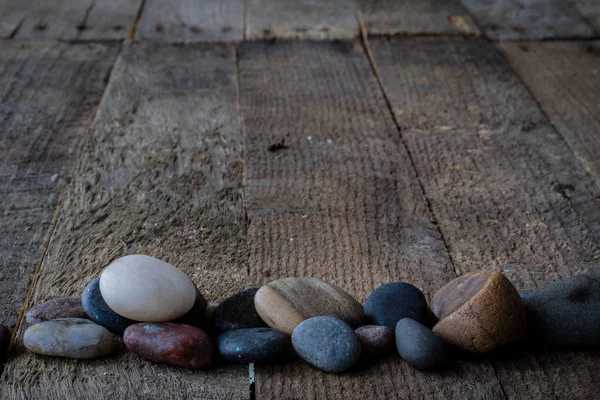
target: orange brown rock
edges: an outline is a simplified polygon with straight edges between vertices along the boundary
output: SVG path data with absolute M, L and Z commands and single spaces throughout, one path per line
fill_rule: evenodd
M 433 331 L 447 342 L 467 351 L 479 353 L 485 353 L 523 337 L 526 332 L 526 315 L 523 303 L 517 291 L 510 281 L 504 275 L 495 271 L 486 270 L 464 275 L 448 283 L 435 294 L 432 301 L 432 311 L 441 320 L 434 326 Z
M 315 278 L 305 277 L 293 277 L 276 280 L 260 288 L 255 296 L 255 307 L 260 316 L 270 327 L 290 335 L 296 326 L 306 319 L 318 316 L 331 316 L 339 318 L 353 327 L 357 327 L 363 324 L 364 318 L 364 313 L 362 305 L 346 292 L 335 286 Z

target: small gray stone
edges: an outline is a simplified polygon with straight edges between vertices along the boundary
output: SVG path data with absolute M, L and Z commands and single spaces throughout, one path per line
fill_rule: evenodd
M 58 356 L 79 359 L 89 359 L 107 356 L 114 351 L 116 347 L 113 335 L 105 328 L 89 320 L 77 318 L 62 318 L 44 322 L 30 326 L 24 333 L 24 345 L 30 352 L 50 356 Z
M 364 306 L 365 317 L 374 325 L 386 326 L 394 330 L 397 323 L 401 318 L 410 318 L 422 322 L 427 317 L 428 309 L 427 302 L 422 292 L 414 286 L 403 282 L 392 282 L 378 287 L 368 296 Z
M 250 328 L 267 327 L 267 325 L 257 313 L 254 303 L 254 297 L 259 288 L 250 288 L 242 291 L 225 300 L 216 307 L 212 315 L 212 321 L 214 326 L 218 332 L 223 332 L 236 329 Z
M 533 291 L 525 295 L 521 294 L 526 309 L 529 334 L 533 339 L 553 345 L 580 348 L 600 348 L 600 275 L 580 275 L 551 282 L 544 287 Z
M 88 316 L 83 307 L 80 296 L 73 296 L 67 297 L 53 299 L 37 305 L 30 309 L 26 314 L 26 319 L 29 324 L 36 324 L 42 322 L 59 318 L 80 318 L 87 319 Z
M 338 318 L 327 316 L 319 316 L 307 319 L 297 325 L 292 334 L 292 343 L 295 350 L 300 357 L 315 367 L 328 372 L 341 372 L 350 368 L 359 360 L 361 352 L 361 343 L 354 331 L 348 324 Z
M 366 325 L 355 330 L 355 332 L 362 344 L 363 354 L 378 355 L 388 354 L 395 351 L 395 334 L 393 329 L 384 326 Z
M 442 339 L 433 333 L 433 331 L 416 321 L 408 318 L 404 318 L 397 323 L 395 334 L 396 334 L 396 345 L 399 353 L 404 360 L 410 365 L 419 369 L 435 369 L 445 364 L 448 359 L 448 351 L 446 346 Z

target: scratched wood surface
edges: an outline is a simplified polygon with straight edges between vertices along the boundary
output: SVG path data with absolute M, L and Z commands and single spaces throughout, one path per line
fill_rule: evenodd
M 240 126 L 237 117 L 235 48 L 205 45 L 184 46 L 148 44 L 126 45 L 118 59 L 78 167 L 74 182 L 70 187 L 45 258 L 32 285 L 33 291 L 28 306 L 59 296 L 77 294 L 115 258 L 128 254 L 141 253 L 155 256 L 172 263 L 186 272 L 209 301 L 218 301 L 248 286 L 245 216 L 242 205 L 243 194 Z M 22 345 L 22 335 L 26 326 L 22 323 L 18 328 L 13 354 L 1 378 L 0 397 L 14 399 L 182 398 L 241 399 L 250 396 L 247 366 L 226 365 L 206 373 L 153 364 L 121 348 L 117 355 L 103 360 L 75 363 L 71 360 L 35 356 L 25 351 Z
M 240 91 L 245 139 L 245 161 L 247 172 L 246 206 L 249 221 L 248 235 L 251 280 L 264 283 L 285 276 L 315 276 L 344 288 L 362 302 L 374 288 L 384 283 L 400 280 L 412 282 L 430 295 L 455 275 L 439 232 L 433 220 L 415 173 L 366 56 L 358 43 L 278 42 L 245 43 L 240 50 Z M 500 399 L 503 394 L 490 364 L 461 362 L 444 374 L 427 374 L 414 370 L 396 356 L 371 363 L 357 371 L 341 375 L 326 374 L 299 362 L 270 366 L 256 366 L 256 397 L 262 399 L 311 399 L 418 398 L 426 393 L 429 398 L 457 398 Z M 267 151 L 269 145 L 283 140 L 289 148 L 275 153 Z M 266 81 L 271 89 L 265 90 Z
M 172 1 L 154 0 L 145 0 L 144 7 L 136 34 L 137 39 L 148 39 L 172 42 L 214 42 L 237 41 L 243 39 L 243 19 L 244 5 L 243 0 L 176 0 Z
M 569 0 L 570 3 L 579 13 L 595 30 L 596 35 L 600 34 L 600 3 L 596 0 Z
M 576 10 L 566 0 L 462 0 L 462 2 L 476 18 L 480 26 L 487 36 L 495 40 L 526 40 L 576 37 L 580 38 L 591 37 L 594 33 L 591 28 Z
M 41 260 L 59 201 L 65 187 L 71 179 L 75 161 L 101 98 L 108 74 L 118 50 L 118 46 L 87 45 L 71 46 L 62 43 L 30 41 L 23 43 L 12 41 L 0 41 L 0 186 L 1 190 L 0 213 L 0 322 L 12 328 L 17 321 L 21 306 L 26 297 L 32 273 Z
M 390 41 L 371 41 L 375 60 L 407 146 L 456 270 L 461 274 L 486 268 L 503 271 L 519 289 L 538 287 L 554 279 L 597 270 L 600 257 L 600 189 L 538 107 L 525 88 L 494 47 L 484 40 L 443 39 L 395 39 Z M 599 354 L 595 352 L 522 352 L 494 358 L 494 364 L 504 392 L 508 398 L 520 398 L 526 395 L 532 398 L 591 398 L 600 391 L 597 375 Z
M 84 40 L 107 40 L 111 39 L 115 40 L 128 38 L 139 12 L 142 4 L 142 0 L 95 0 L 91 8 L 88 12 L 85 20 L 80 27 L 80 33 L 78 38 Z
M 84 26 L 85 19 L 89 10 L 93 4 L 93 0 L 33 0 L 28 7 L 24 18 L 15 36 L 17 38 L 55 38 L 69 40 L 76 39 Z
M 24 18 L 28 7 L 31 1 L 32 0 L 3 0 L 0 4 L 0 38 L 8 38 L 14 34 Z
M 506 56 L 509 62 L 532 92 L 553 125 L 562 135 L 586 168 L 600 184 L 600 115 L 598 111 L 600 102 L 600 42 L 550 42 L 545 43 L 503 44 L 499 47 Z
M 356 37 L 359 31 L 353 0 L 246 0 L 246 38 L 251 39 L 275 38 L 320 39 L 346 39 Z
M 474 35 L 479 34 L 479 30 L 466 9 L 458 0 L 424 0 L 420 1 L 408 0 L 357 0 L 356 4 L 365 29 L 368 34 L 387 35 L 404 34 L 408 35 L 445 34 L 451 35 L 455 34 Z

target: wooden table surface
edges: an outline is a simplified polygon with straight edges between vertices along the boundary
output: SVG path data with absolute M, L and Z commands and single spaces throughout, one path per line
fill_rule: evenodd
M 122 349 L 109 359 L 82 361 L 33 356 L 22 346 L 26 309 L 51 298 L 77 294 L 115 258 L 134 253 L 152 254 L 186 271 L 209 301 L 220 301 L 244 288 L 286 276 L 314 276 L 338 285 L 361 301 L 379 284 L 400 280 L 414 283 L 430 298 L 440 286 L 459 275 L 481 269 L 501 270 L 519 289 L 536 288 L 551 280 L 600 269 L 600 41 L 600 1 L 592 0 L 53 0 L 0 0 L 0 322 L 14 330 L 11 353 L 0 379 L 0 399 L 596 399 L 600 397 L 600 353 L 596 351 L 536 350 L 516 346 L 482 357 L 459 359 L 445 372 L 429 373 L 412 369 L 397 356 L 365 363 L 340 376 L 321 372 L 297 360 L 278 365 L 222 365 L 210 371 L 190 371 L 150 363 Z M 268 146 L 285 140 L 287 148 L 271 153 Z

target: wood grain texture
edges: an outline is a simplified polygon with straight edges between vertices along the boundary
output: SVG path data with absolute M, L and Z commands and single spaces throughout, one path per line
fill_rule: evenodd
M 70 179 L 76 156 L 86 135 L 103 92 L 106 77 L 117 54 L 117 46 L 72 46 L 56 43 L 1 41 L 0 46 L 0 186 L 1 190 L 0 213 L 0 322 L 13 329 L 21 305 L 26 296 L 32 272 L 39 263 L 57 206 L 66 184 Z
M 31 0 L 3 0 L 0 4 L 0 38 L 7 38 L 11 36 L 21 24 L 25 16 Z
M 249 222 L 248 233 L 251 280 L 264 282 L 287 276 L 313 276 L 339 286 L 362 302 L 373 289 L 383 283 L 400 280 L 412 282 L 429 295 L 455 276 L 443 242 L 430 214 L 414 170 L 362 48 L 355 43 L 276 41 L 243 43 L 240 50 L 240 91 L 244 133 L 247 176 L 246 204 Z M 341 375 L 328 374 L 298 362 L 269 366 L 256 366 L 256 398 L 263 399 L 459 398 L 502 399 L 502 392 L 490 364 L 461 362 L 443 374 L 421 373 L 395 357 L 362 364 L 361 369 Z M 288 148 L 274 153 L 266 149 L 283 139 Z
M 88 11 L 92 5 L 94 0 L 33 0 L 27 10 L 26 15 L 22 23 L 15 36 L 18 38 L 56 38 L 70 40 L 77 38 L 86 18 Z
M 140 8 L 142 4 L 142 0 L 95 0 L 85 20 L 84 26 L 79 35 L 79 39 L 90 40 L 94 40 L 123 39 L 127 38 L 134 24 Z
M 600 257 L 600 189 L 574 156 L 562 138 L 552 127 L 517 77 L 494 47 L 484 40 L 445 39 L 395 39 L 391 41 L 371 41 L 374 57 L 409 151 L 456 268 L 461 274 L 485 268 L 500 270 L 519 288 L 533 288 L 556 278 L 569 276 L 597 268 Z M 599 353 L 541 352 L 533 355 L 524 349 L 509 356 L 499 355 L 494 364 L 507 398 L 559 398 L 568 393 L 570 398 L 593 398 L 600 388 L 596 378 Z
M 479 25 L 487 36 L 495 40 L 518 40 L 556 38 L 583 38 L 593 36 L 593 31 L 573 7 L 564 0 L 462 0 L 462 2 L 476 18 Z
M 368 34 L 394 35 L 399 34 L 411 35 L 432 34 L 454 34 L 479 35 L 479 30 L 459 0 L 423 0 L 419 1 L 409 0 L 355 0 L 366 30 Z
M 215 42 L 238 41 L 243 39 L 243 15 L 244 5 L 243 0 L 175 0 L 171 1 L 155 0 L 146 0 L 139 25 L 136 34 L 136 39 L 149 39 L 173 42 Z
M 251 39 L 276 38 L 323 39 L 343 39 L 356 37 L 359 31 L 353 4 L 353 0 L 246 0 L 246 37 Z
M 568 0 L 569 2 L 579 13 L 595 30 L 596 34 L 600 33 L 600 2 L 597 0 Z
M 499 46 L 511 65 L 529 88 L 554 126 L 562 135 L 586 168 L 600 184 L 600 117 L 598 105 L 600 101 L 600 42 L 549 42 L 547 43 L 535 43 L 519 44 L 506 43 Z
M 32 305 L 59 296 L 77 294 L 115 258 L 128 254 L 148 254 L 172 263 L 187 273 L 209 301 L 220 300 L 246 287 L 248 278 L 245 216 L 242 205 L 243 190 L 242 185 L 241 133 L 237 115 L 237 92 L 235 48 L 210 45 L 172 46 L 148 42 L 143 44 L 126 44 L 117 61 L 74 180 L 69 190 L 32 297 Z M 19 329 L 13 356 L 1 379 L 2 398 L 20 399 L 123 398 L 161 399 L 166 398 L 240 399 L 249 397 L 248 366 L 229 365 L 212 371 L 196 372 L 150 363 L 122 349 L 117 355 L 107 359 L 75 363 L 71 360 L 39 357 L 24 352 L 22 344 L 23 325 Z

